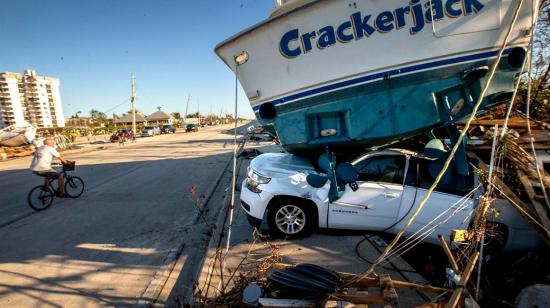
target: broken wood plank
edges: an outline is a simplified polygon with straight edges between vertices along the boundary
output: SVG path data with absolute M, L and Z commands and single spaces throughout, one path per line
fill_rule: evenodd
M 496 125 L 503 126 L 504 122 L 504 119 L 493 119 L 485 120 L 477 119 L 471 122 L 471 126 L 492 126 Z M 507 127 L 510 128 L 525 128 L 527 127 L 527 123 L 525 119 L 526 118 L 510 118 L 507 123 Z M 536 123 L 531 122 L 530 125 L 533 128 L 537 127 Z M 458 124 L 465 124 L 465 122 L 461 122 Z
M 516 141 L 519 143 L 529 143 L 532 141 L 535 143 L 543 143 L 550 142 L 550 137 L 548 136 L 533 136 L 532 138 L 528 137 L 521 137 Z
M 456 307 L 461 297 L 465 287 L 475 266 L 476 263 L 479 256 L 479 252 L 477 250 L 469 261 L 466 267 L 462 273 L 461 278 L 458 284 L 449 301 L 446 306 L 448 308 L 452 308 Z
M 505 136 L 504 141 L 506 149 L 505 153 L 507 158 L 511 161 L 515 163 L 515 167 L 522 170 L 525 174 L 533 178 L 535 178 L 541 181 L 541 185 L 544 184 L 547 189 L 550 189 L 550 181 L 545 177 L 548 175 L 544 170 L 542 166 L 540 166 L 531 153 L 521 148 L 515 140 L 509 136 Z M 539 171 L 540 175 L 541 178 L 539 178 Z
M 442 235 L 438 235 L 438 238 L 442 247 L 444 251 L 447 256 L 450 263 L 451 267 L 455 273 L 458 273 L 459 271 L 458 265 L 457 263 L 454 255 L 447 244 Z
M 493 185 L 501 192 L 503 197 L 508 200 L 511 205 L 517 210 L 520 215 L 538 231 L 542 238 L 546 243 L 550 245 L 550 234 L 544 229 L 550 230 L 545 224 L 539 221 L 544 228 L 542 228 L 539 224 L 535 223 L 526 213 L 533 214 L 531 210 L 527 206 L 505 183 L 497 177 L 494 177 L 493 181 Z M 488 166 L 474 153 L 469 151 L 468 150 L 467 154 L 470 159 L 474 159 L 478 161 L 477 167 L 481 170 L 487 174 L 489 170 Z M 547 221 L 548 225 L 550 225 L 550 221 Z
M 427 303 L 420 306 L 415 307 L 417 308 L 444 308 L 446 306 L 447 302 L 445 301 L 439 301 L 437 302 Z
M 262 298 L 261 298 L 257 301 L 264 307 L 317 307 L 318 303 L 317 301 L 311 300 L 289 299 Z
M 492 146 L 490 145 L 467 145 L 467 149 L 470 150 L 482 151 L 483 150 L 491 150 Z M 549 150 L 550 148 L 550 144 L 542 144 L 536 143 L 534 144 L 535 150 Z M 522 144 L 518 146 L 525 150 L 531 150 L 531 148 L 529 144 Z
M 525 173 L 518 168 L 516 170 L 518 177 L 524 188 L 534 208 L 538 215 L 541 222 L 546 229 L 550 231 L 550 220 L 543 205 L 536 199 L 536 194 L 534 190 L 530 180 Z
M 388 274 L 382 274 L 379 276 L 380 286 L 380 290 L 382 295 L 384 299 L 384 307 L 391 308 L 398 308 L 399 306 L 398 300 L 398 296 L 393 284 L 391 278 Z
M 323 307 L 326 308 L 356 308 L 357 306 L 349 302 L 344 301 L 340 300 L 328 300 Z
M 365 305 L 373 304 L 371 305 L 378 304 L 384 304 L 384 299 L 383 295 L 379 294 L 338 294 L 333 297 L 356 304 L 367 304 Z

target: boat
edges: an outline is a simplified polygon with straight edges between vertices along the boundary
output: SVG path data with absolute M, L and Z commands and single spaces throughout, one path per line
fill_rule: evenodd
M 19 146 L 32 143 L 35 139 L 37 128 L 32 125 L 27 123 L 20 127 L 13 125 L 9 126 L 5 128 L 0 131 L 0 145 L 4 146 L 13 147 Z
M 531 30 L 537 15 L 539 1 L 526 1 L 518 8 L 518 1 L 490 0 L 364 0 L 349 1 L 328 0 L 278 0 L 275 9 L 266 20 L 229 38 L 216 46 L 215 52 L 237 76 L 260 123 L 275 130 L 281 144 L 288 152 L 305 155 L 322 152 L 328 145 L 333 151 L 380 146 L 426 132 L 434 128 L 451 125 L 469 116 L 485 85 L 516 11 L 518 16 L 494 77 L 482 99 L 480 113 L 495 105 L 509 101 L 514 91 L 514 85 L 526 60 Z

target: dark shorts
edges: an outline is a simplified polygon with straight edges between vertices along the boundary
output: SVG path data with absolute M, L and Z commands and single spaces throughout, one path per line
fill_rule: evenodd
M 57 178 L 59 174 L 60 173 L 58 173 L 54 171 L 33 171 L 33 173 L 39 176 L 49 178 Z

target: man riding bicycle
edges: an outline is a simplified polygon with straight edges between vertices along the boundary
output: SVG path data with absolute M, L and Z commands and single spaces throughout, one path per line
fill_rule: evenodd
M 55 148 L 55 139 L 52 137 L 47 137 L 44 142 L 44 146 L 38 148 L 35 153 L 31 163 L 30 169 L 39 176 L 44 177 L 45 182 L 46 186 L 48 179 L 53 178 L 57 178 L 58 183 L 57 192 L 57 196 L 62 197 L 65 195 L 64 191 L 64 187 L 63 176 L 61 172 L 53 169 L 51 164 L 53 159 L 56 158 L 60 160 L 63 164 L 67 164 L 67 160 L 61 156 Z

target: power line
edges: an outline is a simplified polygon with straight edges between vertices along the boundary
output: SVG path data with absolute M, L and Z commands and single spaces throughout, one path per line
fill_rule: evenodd
M 104 113 L 108 113 L 115 110 L 117 108 L 123 105 L 128 103 L 131 100 L 127 98 L 127 99 L 124 100 L 124 101 L 117 105 L 111 108 L 104 111 Z

